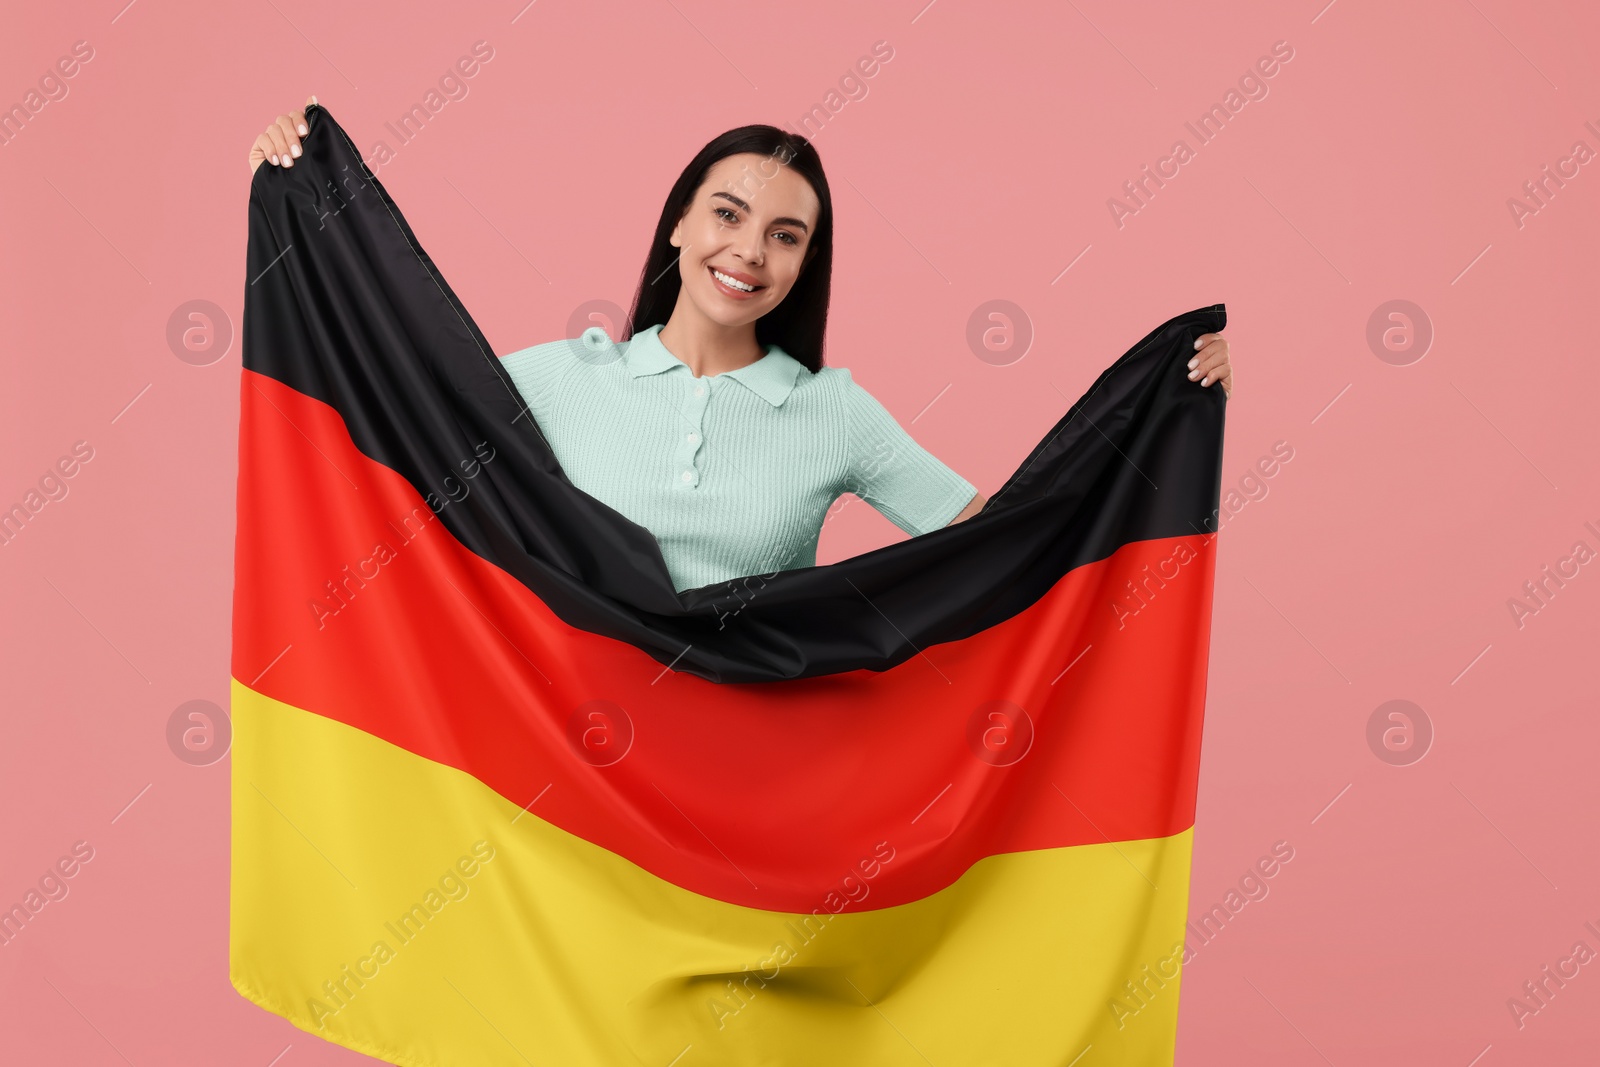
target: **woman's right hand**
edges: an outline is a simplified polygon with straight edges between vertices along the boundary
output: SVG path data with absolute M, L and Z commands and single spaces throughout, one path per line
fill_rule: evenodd
M 301 156 L 300 137 L 306 134 L 308 129 L 303 109 L 295 112 L 281 115 L 254 141 L 249 153 L 249 164 L 252 175 L 263 161 L 286 167 L 292 167 L 294 158 Z M 313 94 L 305 103 L 309 105 L 318 102 Z

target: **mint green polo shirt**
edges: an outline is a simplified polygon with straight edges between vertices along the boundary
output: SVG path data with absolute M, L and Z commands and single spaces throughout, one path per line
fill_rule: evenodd
M 503 357 L 503 364 L 572 483 L 654 533 L 678 591 L 740 577 L 815 565 L 816 544 L 829 507 L 843 493 L 855 493 L 912 536 L 946 526 L 973 498 L 977 488 L 919 445 L 845 367 L 826 367 L 814 373 L 773 343 L 758 361 L 733 371 L 698 377 L 659 340 L 660 323 L 616 344 L 597 326 L 576 337 L 532 346 Z

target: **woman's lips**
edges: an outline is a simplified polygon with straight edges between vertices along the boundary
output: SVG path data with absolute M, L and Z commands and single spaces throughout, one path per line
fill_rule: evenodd
M 716 289 L 723 294 L 733 299 L 748 299 L 756 296 L 767 287 L 759 286 L 752 291 L 747 291 L 735 288 L 724 283 L 717 277 L 716 269 L 708 266 L 707 270 Z

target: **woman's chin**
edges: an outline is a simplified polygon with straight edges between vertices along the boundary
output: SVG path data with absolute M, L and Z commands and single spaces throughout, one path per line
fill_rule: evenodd
M 761 301 L 759 307 L 753 307 L 754 301 L 744 302 L 728 301 L 715 293 L 706 298 L 698 298 L 694 301 L 701 312 L 706 318 L 726 327 L 738 327 L 756 321 L 767 311 L 766 301 Z

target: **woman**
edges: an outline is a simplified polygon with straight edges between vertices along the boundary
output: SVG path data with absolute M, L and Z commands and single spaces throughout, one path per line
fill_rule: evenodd
M 665 203 L 631 310 L 632 338 L 616 344 L 599 329 L 511 353 L 502 362 L 572 483 L 653 532 L 679 591 L 743 576 L 814 565 L 817 539 L 830 506 L 842 493 L 853 492 L 913 536 L 966 519 L 987 503 L 975 486 L 923 449 L 846 369 L 822 365 L 834 246 L 830 190 L 814 147 L 797 136 L 763 124 L 731 130 L 707 144 L 680 174 Z M 251 146 L 251 172 L 263 161 L 291 168 L 307 128 L 303 111 L 281 115 Z M 1227 341 L 1217 333 L 1200 336 L 1189 377 L 1232 393 Z

